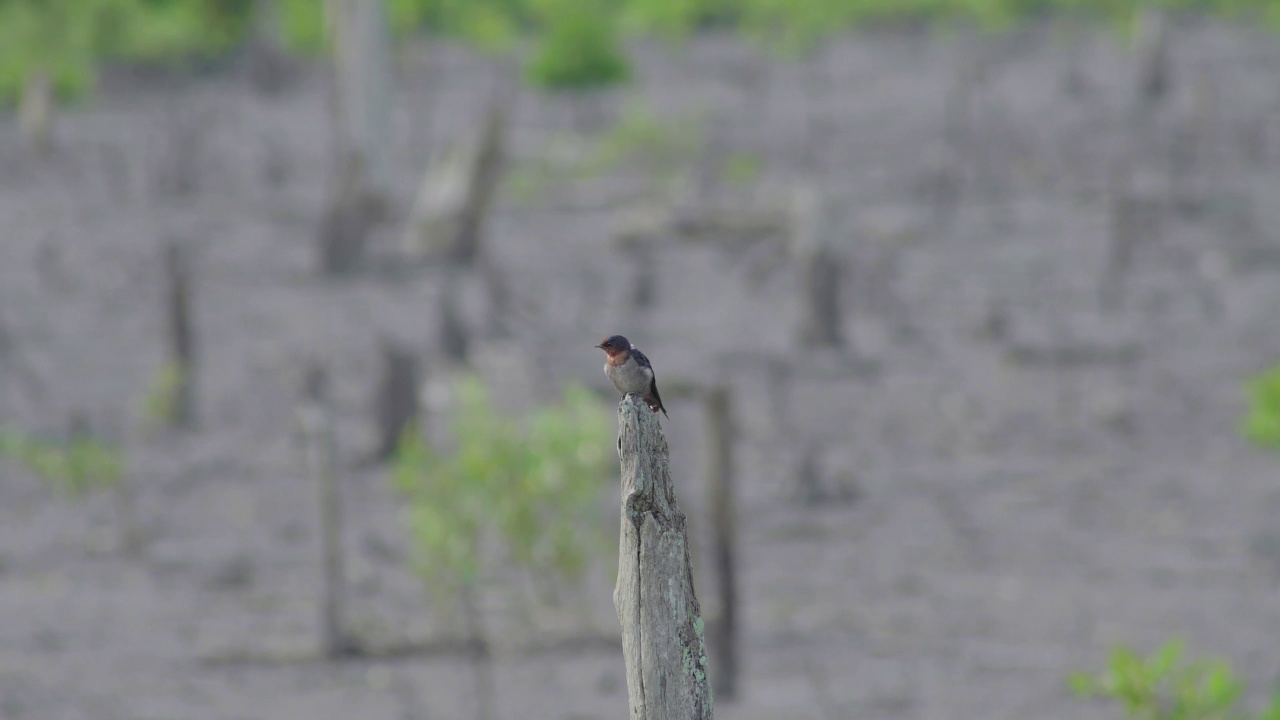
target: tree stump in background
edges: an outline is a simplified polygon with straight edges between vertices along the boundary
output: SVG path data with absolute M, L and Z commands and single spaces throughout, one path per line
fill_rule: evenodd
M 355 642 L 345 631 L 343 606 L 345 578 L 342 548 L 341 499 L 338 478 L 338 461 L 327 375 L 323 367 L 312 364 L 305 368 L 302 400 L 297 409 L 298 424 L 305 446 L 307 470 L 316 487 L 322 575 L 322 592 L 320 610 L 320 651 L 326 658 L 353 654 L 357 649 Z
M 363 261 L 370 232 L 385 212 L 384 201 L 367 190 L 363 166 L 358 154 L 347 154 L 341 164 L 339 180 L 335 192 L 330 199 L 320 226 L 318 238 L 321 270 L 325 276 L 339 276 L 352 274 L 359 269 Z
M 835 251 L 835 244 L 842 229 L 843 211 L 833 198 L 824 197 L 815 188 L 804 188 L 797 194 L 793 235 L 793 251 L 800 262 L 801 282 L 801 311 L 796 339 L 802 346 L 810 348 L 840 348 L 846 346 L 842 328 L 843 318 L 840 302 L 840 292 L 844 268 L 843 258 Z
M 1136 42 L 1137 66 L 1135 93 L 1138 106 L 1150 108 L 1160 102 L 1169 92 L 1171 85 L 1171 62 L 1169 56 L 1169 21 L 1165 10 L 1145 4 L 1139 11 Z
M 387 460 L 396 450 L 404 431 L 419 416 L 418 395 L 419 382 L 417 360 L 413 352 L 385 338 L 379 346 L 382 360 L 381 377 L 375 401 L 375 414 L 378 426 L 378 445 L 373 459 L 377 461 Z
M 717 593 L 720 603 L 720 615 L 710 628 L 709 636 L 718 671 L 712 680 L 715 693 L 723 698 L 732 699 L 737 696 L 738 664 L 738 637 L 737 622 L 738 612 L 737 565 L 737 512 L 734 489 L 733 438 L 734 432 L 730 394 L 727 386 L 717 386 L 709 391 L 705 399 L 708 489 L 707 497 L 713 541 L 712 548 Z
M 458 308 L 456 295 L 458 291 L 456 281 L 450 277 L 444 277 L 442 285 L 442 292 L 437 306 L 436 339 L 441 352 L 447 359 L 459 366 L 464 366 L 468 364 L 470 345 L 467 332 Z
M 450 150 L 425 173 L 412 209 L 403 246 L 406 253 L 414 259 L 437 257 L 458 265 L 473 265 L 482 254 L 485 223 L 500 181 L 506 142 L 507 122 L 506 109 L 496 101 L 489 109 L 479 136 L 467 145 Z
M 814 247 L 805 251 L 801 257 L 802 269 L 802 312 L 799 333 L 800 343 L 808 347 L 841 347 L 845 344 L 842 329 L 842 315 L 839 298 L 843 264 L 841 258 L 831 249 L 824 247 Z
M 620 622 L 628 688 L 629 717 L 635 720 L 711 719 L 712 695 L 707 673 L 707 658 L 703 621 L 695 594 L 685 514 L 678 507 L 669 470 L 669 451 L 656 414 L 634 393 L 623 397 L 618 410 L 622 494 L 619 569 L 613 600 Z
M 391 142 L 394 136 L 391 119 L 392 71 L 391 39 L 383 0 L 325 0 L 325 18 L 334 53 L 334 86 L 333 109 L 337 131 L 338 156 L 355 155 L 361 169 L 361 193 L 384 203 L 389 199 L 393 186 Z
M 18 120 L 20 132 L 33 154 L 39 157 L 46 157 L 51 149 L 53 124 L 56 106 L 56 100 L 53 86 L 49 73 L 37 70 L 30 73 L 23 84 L 18 110 Z
M 164 247 L 164 267 L 167 283 L 166 310 L 169 359 L 176 383 L 174 390 L 169 421 L 174 427 L 189 428 L 195 423 L 195 374 L 196 370 L 194 333 L 191 315 L 191 277 L 187 252 L 178 241 L 170 239 Z

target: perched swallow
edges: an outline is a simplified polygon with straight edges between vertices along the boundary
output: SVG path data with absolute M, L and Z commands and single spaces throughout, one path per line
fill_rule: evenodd
M 595 346 L 605 352 L 607 360 L 603 370 L 618 391 L 624 395 L 636 393 L 643 399 L 653 412 L 662 411 L 664 415 L 669 418 L 658 393 L 655 374 L 649 360 L 640 350 L 621 335 L 613 335 Z

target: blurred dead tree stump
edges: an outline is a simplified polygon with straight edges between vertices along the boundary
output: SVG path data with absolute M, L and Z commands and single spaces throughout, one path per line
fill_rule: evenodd
M 797 216 L 793 239 L 793 250 L 800 265 L 801 279 L 801 311 L 796 338 L 803 346 L 813 348 L 843 348 L 846 343 L 842 329 L 843 317 L 840 299 L 844 267 L 844 260 L 834 247 L 842 228 L 841 215 L 833 199 L 820 197 L 814 192 L 802 192 L 797 201 Z
M 326 31 L 334 53 L 331 104 L 333 118 L 336 178 L 319 231 L 318 241 L 322 273 L 329 276 L 350 275 L 361 267 L 371 230 L 386 214 L 392 191 L 391 57 L 389 32 L 382 0 L 325 0 Z
M 731 397 L 728 387 L 721 385 L 710 389 L 705 400 L 706 426 L 707 497 L 713 541 L 712 550 L 720 615 L 707 630 L 718 671 L 712 679 L 715 695 L 731 700 L 737 696 L 739 659 L 738 642 L 737 527 L 737 511 L 734 487 L 733 443 L 735 430 L 732 415 Z
M 668 447 L 656 415 L 633 393 L 620 401 L 618 445 L 622 478 L 622 490 L 619 571 L 613 599 L 621 627 L 629 700 L 629 717 L 634 720 L 707 719 L 713 717 L 703 620 L 694 590 L 686 520 L 677 503 L 670 473 Z
M 413 351 L 384 338 L 380 344 L 381 364 L 381 376 L 375 400 L 375 413 L 378 429 L 378 443 L 372 459 L 379 462 L 390 458 L 396 450 L 405 431 L 419 415 L 418 396 L 419 375 L 417 359 Z
M 306 467 L 316 488 L 322 576 L 322 590 L 320 612 L 320 651 L 326 658 L 353 654 L 359 649 L 353 638 L 347 634 L 343 621 L 345 576 L 342 549 L 341 499 L 338 475 L 338 460 L 327 372 L 318 364 L 309 364 L 304 370 L 302 399 L 296 410 L 298 426 L 305 449 Z
M 345 157 L 340 168 L 336 188 L 329 201 L 320 225 L 318 236 L 322 273 L 332 277 L 352 274 L 361 268 L 370 232 L 382 218 L 385 208 L 382 200 L 367 191 L 360 158 L 353 154 Z
M 1166 97 L 1171 87 L 1171 63 L 1169 54 L 1170 36 L 1169 20 L 1167 10 L 1145 3 L 1140 9 L 1137 20 L 1136 47 L 1137 69 L 1134 88 L 1137 103 L 1144 108 L 1152 108 Z
M 37 157 L 43 158 L 49 154 L 52 146 L 53 125 L 56 109 L 56 99 L 53 85 L 50 75 L 42 70 L 34 70 L 28 75 L 23 84 L 18 110 L 18 123 L 20 132 L 32 153 Z
M 441 296 L 437 304 L 436 339 L 442 355 L 452 363 L 459 366 L 468 365 L 470 349 L 470 341 L 457 304 L 457 281 L 452 277 L 448 276 L 443 279 Z
M 1139 247 L 1156 242 L 1160 234 L 1162 204 L 1155 199 L 1144 197 L 1130 188 L 1128 168 L 1117 172 L 1113 178 L 1109 194 L 1108 253 L 1098 287 L 1098 305 L 1105 311 L 1113 311 L 1122 306 Z
M 296 67 L 283 46 L 280 35 L 280 22 L 278 0 L 254 0 L 252 12 L 252 28 L 246 51 L 246 69 L 248 78 L 252 86 L 261 93 L 272 95 L 281 92 L 296 75 Z
M 195 424 L 195 392 L 196 354 L 193 324 L 191 313 L 192 283 L 189 254 L 179 241 L 171 239 L 164 246 L 164 269 L 167 285 L 165 314 L 170 365 L 175 382 L 168 420 L 172 427 L 189 428 Z
M 391 143 L 393 138 L 391 116 L 392 57 L 390 33 L 383 0 L 325 0 L 325 20 L 334 55 L 334 110 L 341 158 L 349 154 L 358 157 L 363 193 L 385 204 L 393 189 Z
M 206 160 L 205 143 L 210 134 L 209 130 L 214 121 L 213 108 L 184 107 L 177 99 L 171 99 L 166 112 L 162 141 L 159 145 L 160 156 L 156 160 L 152 184 L 154 192 L 160 197 L 169 201 L 181 200 L 199 193 L 201 184 L 201 170 Z
M 629 260 L 632 267 L 630 299 L 633 310 L 651 307 L 657 296 L 657 252 L 663 247 L 696 244 L 710 245 L 724 252 L 731 261 L 743 266 L 748 277 L 759 280 L 786 262 L 786 243 L 793 222 L 787 209 L 767 207 L 730 208 L 669 204 L 665 205 L 641 205 L 628 209 L 617 218 L 614 242 L 619 252 Z
M 450 263 L 469 266 L 483 256 L 484 226 L 501 179 L 504 163 L 508 113 L 501 102 L 494 102 L 488 110 L 481 131 L 474 140 L 449 150 L 426 170 L 412 209 L 402 247 L 415 260 L 441 258 Z

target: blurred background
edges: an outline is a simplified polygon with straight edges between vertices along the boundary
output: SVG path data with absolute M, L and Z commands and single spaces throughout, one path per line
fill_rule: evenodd
M 672 475 L 688 520 L 720 718 L 1223 718 L 1280 718 L 1280 525 L 1280 281 L 1280 2 L 1249 0 L 0 0 L 0 719 L 611 718 L 626 713 L 626 684 L 613 598 L 619 521 L 615 402 L 596 343 L 621 332 L 652 358 L 667 408 Z

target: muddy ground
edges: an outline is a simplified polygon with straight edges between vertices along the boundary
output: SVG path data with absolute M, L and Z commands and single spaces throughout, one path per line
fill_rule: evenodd
M 1260 700 L 1280 672 L 1280 462 L 1238 439 L 1242 378 L 1280 358 L 1280 40 L 1249 30 L 1188 21 L 1173 31 L 1168 93 L 1143 110 L 1135 100 L 1135 54 L 1103 30 L 1074 45 L 1042 26 L 999 39 L 890 30 L 846 38 L 803 62 L 769 59 L 736 40 L 708 37 L 677 53 L 656 44 L 634 47 L 638 82 L 583 111 L 562 98 L 522 91 L 514 110 L 513 152 L 520 162 L 546 154 L 550 136 L 618 115 L 637 97 L 665 119 L 712 108 L 722 153 L 758 155 L 763 174 L 713 197 L 727 206 L 766 205 L 807 182 L 841 201 L 849 217 L 833 235 L 845 259 L 845 353 L 803 353 L 795 343 L 800 274 L 771 250 L 701 242 L 663 244 L 652 307 L 633 307 L 633 268 L 613 240 L 641 181 L 625 166 L 600 182 L 561 186 L 535 200 L 504 194 L 491 224 L 491 251 L 512 298 L 512 341 L 484 334 L 485 296 L 474 277 L 459 280 L 475 361 L 513 410 L 534 403 L 546 389 L 514 361 L 528 349 L 557 380 L 603 384 L 596 342 L 611 331 L 630 335 L 671 381 L 724 376 L 737 390 L 743 653 L 742 695 L 716 704 L 720 718 L 1106 718 L 1116 710 L 1071 698 L 1064 681 L 1069 670 L 1100 666 L 1107 646 L 1128 641 L 1147 651 L 1172 634 L 1185 634 L 1194 653 L 1229 656 Z M 475 701 L 467 659 L 446 652 L 395 659 L 253 664 L 211 660 L 304 651 L 315 643 L 318 586 L 313 501 L 293 429 L 301 357 L 319 356 L 333 372 L 343 455 L 353 459 L 372 446 L 379 337 L 393 337 L 435 363 L 439 272 L 369 272 L 340 282 L 316 277 L 313 246 L 331 169 L 324 74 L 304 67 L 280 95 L 263 95 L 236 71 L 178 80 L 108 73 L 96 100 L 59 118 L 52 158 L 30 158 L 12 116 L 0 117 L 0 419 L 52 433 L 83 411 L 98 431 L 125 441 L 146 545 L 138 560 L 120 556 L 110 496 L 69 504 L 11 465 L 0 466 L 0 717 L 18 719 L 471 718 Z M 364 467 L 344 477 L 351 623 L 383 638 L 447 635 L 405 559 L 408 545 L 384 471 Z M 491 62 L 450 46 L 408 52 L 398 80 L 395 219 L 376 236 L 375 259 L 394 259 L 405 213 L 433 148 L 476 127 L 496 73 Z M 609 718 L 626 712 L 621 652 L 598 642 L 572 651 L 498 653 L 498 717 Z M 171 237 L 193 246 L 198 353 L 197 430 L 140 436 L 141 399 L 164 360 L 160 243 Z M 708 584 L 698 404 L 673 398 L 667 427 L 681 499 L 699 532 L 699 586 L 710 617 L 717 612 Z M 563 634 L 616 635 L 610 578 L 596 574 L 586 616 L 550 613 L 541 626 Z M 1133 264 L 1113 305 L 1100 302 L 1117 213 L 1135 219 Z M 500 638 L 528 635 L 494 578 L 485 606 Z M 191 189 L 178 197 L 155 191 L 185 145 Z M 769 386 L 769 365 L 790 367 L 787 381 Z

